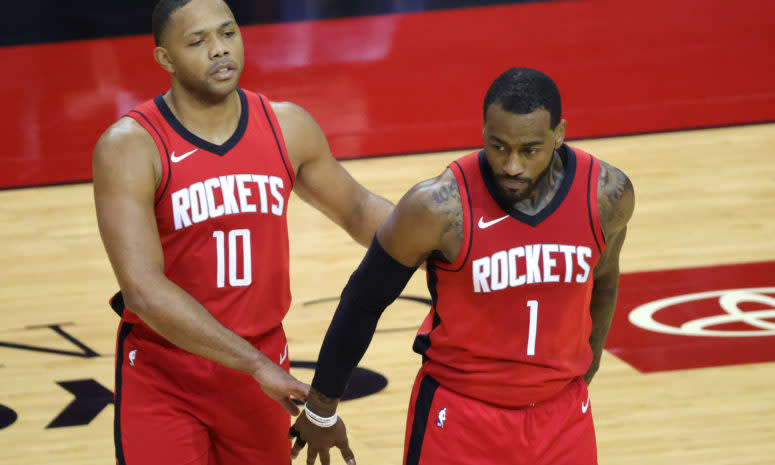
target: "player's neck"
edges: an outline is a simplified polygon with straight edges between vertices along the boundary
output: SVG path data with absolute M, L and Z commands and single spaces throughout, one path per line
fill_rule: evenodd
M 204 140 L 220 145 L 230 138 L 238 126 L 241 113 L 241 104 L 239 95 L 235 89 L 224 98 L 218 101 L 210 101 L 202 99 L 180 87 L 174 85 L 163 97 L 169 108 L 181 124 L 189 131 Z
M 556 194 L 564 178 L 565 168 L 557 151 L 553 153 L 552 159 L 546 170 L 542 173 L 533 190 L 528 197 L 516 203 L 514 206 L 517 210 L 527 214 L 533 215 L 540 211 L 549 204 Z

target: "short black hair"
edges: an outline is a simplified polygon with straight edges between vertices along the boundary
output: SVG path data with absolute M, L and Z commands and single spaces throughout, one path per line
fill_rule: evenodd
M 508 112 L 518 114 L 526 114 L 542 108 L 550 112 L 550 125 L 553 130 L 561 120 L 561 99 L 559 91 L 554 81 L 547 75 L 535 69 L 514 67 L 507 70 L 495 79 L 488 90 L 484 100 L 483 114 L 485 121 L 487 110 L 491 104 L 496 103 Z
M 163 32 L 167 25 L 170 17 L 173 12 L 189 3 L 192 0 L 160 0 L 155 7 L 152 14 L 152 31 L 156 46 L 160 45 Z

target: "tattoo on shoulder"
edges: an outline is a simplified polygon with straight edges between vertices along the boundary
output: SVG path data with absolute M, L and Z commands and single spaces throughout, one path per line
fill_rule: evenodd
M 450 179 L 446 182 L 442 182 L 432 193 L 433 200 L 439 214 L 445 218 L 444 227 L 441 233 L 442 245 L 451 239 L 457 246 L 457 250 L 462 242 L 463 236 L 463 220 L 462 203 L 458 186 L 454 176 L 450 176 Z
M 630 180 L 623 172 L 612 166 L 606 163 L 601 161 L 598 188 L 598 208 L 601 222 L 605 231 L 616 231 L 624 227 L 629 220 L 633 210 L 634 204 L 633 186 Z
M 434 200 L 437 204 L 443 204 L 449 200 L 452 197 L 456 195 L 459 199 L 459 193 L 455 182 L 442 185 L 432 192 L 432 196 Z

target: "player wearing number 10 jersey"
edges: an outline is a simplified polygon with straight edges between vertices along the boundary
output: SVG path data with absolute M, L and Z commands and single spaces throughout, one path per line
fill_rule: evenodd
M 94 150 L 94 194 L 100 233 L 121 289 L 110 303 L 122 317 L 117 340 L 114 437 L 118 465 L 175 464 L 199 465 L 286 464 L 290 462 L 289 415 L 299 413 L 293 399 L 305 399 L 309 388 L 289 374 L 289 351 L 281 322 L 290 305 L 287 211 L 291 190 L 327 215 L 360 243 L 366 245 L 393 205 L 361 187 L 332 156 L 322 130 L 306 111 L 291 103 L 271 102 L 263 96 L 237 87 L 245 56 L 240 31 L 227 4 L 220 0 L 159 0 L 153 14 L 156 62 L 170 74 L 171 86 L 167 92 L 132 109 L 102 135 Z
M 619 277 L 618 258 L 634 203 L 632 184 L 620 170 L 564 143 L 566 121 L 561 118 L 560 93 L 551 78 L 536 70 L 514 67 L 496 78 L 487 93 L 484 104 L 483 150 L 458 158 L 440 176 L 418 184 L 406 194 L 382 226 L 358 269 L 351 276 L 321 350 L 307 405 L 312 414 L 300 416 L 293 428 L 308 442 L 311 455 L 343 442 L 344 428 L 327 430 L 307 418 L 332 417 L 346 380 L 367 346 L 371 335 L 362 328 L 374 328 L 381 312 L 398 295 L 420 262 L 427 261 L 427 280 L 433 306 L 415 338 L 414 349 L 424 357 L 411 396 L 405 441 L 404 464 L 592 465 L 597 463 L 595 438 L 587 387 L 597 369 L 615 305 Z
M 242 110 L 236 131 L 224 144 L 218 145 L 202 140 L 180 124 L 160 95 L 126 113 L 153 137 L 161 156 L 161 175 L 155 201 L 155 216 L 164 255 L 164 274 L 198 301 L 222 324 L 244 337 L 262 335 L 279 326 L 289 307 L 291 299 L 288 269 L 289 248 L 286 215 L 288 201 L 295 179 L 278 124 L 270 103 L 264 96 L 237 88 Z M 141 325 L 145 324 L 129 310 L 124 313 L 124 321 Z M 257 308 L 262 316 L 256 319 Z

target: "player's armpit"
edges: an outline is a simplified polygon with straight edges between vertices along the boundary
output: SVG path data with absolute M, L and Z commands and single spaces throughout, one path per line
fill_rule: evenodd
M 403 265 L 415 267 L 421 263 L 432 253 L 438 253 L 451 262 L 456 259 L 461 246 L 463 234 L 463 219 L 460 195 L 454 175 L 448 168 L 440 176 L 419 183 L 409 190 L 399 202 L 396 208 L 380 227 L 376 234 L 380 243 L 392 257 Z

